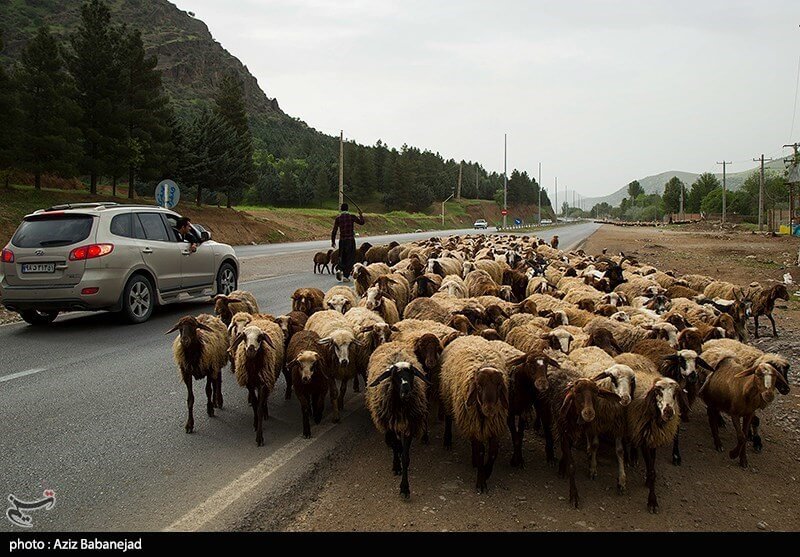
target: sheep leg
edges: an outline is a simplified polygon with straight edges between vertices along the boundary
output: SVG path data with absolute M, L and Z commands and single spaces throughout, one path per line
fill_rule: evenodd
M 254 388 L 248 386 L 248 400 L 252 406 L 253 412 L 253 422 L 254 430 L 257 431 L 259 426 L 260 421 L 259 419 L 260 417 L 258 409 L 258 402 Z
M 655 469 L 655 449 L 642 446 L 642 452 L 645 460 L 646 468 L 646 484 L 649 490 L 648 499 L 648 510 L 653 514 L 658 513 L 658 503 L 655 491 L 656 472 Z
M 333 413 L 332 422 L 337 424 L 340 420 L 339 408 L 337 400 L 338 396 L 336 382 L 336 378 L 331 378 L 329 382 L 329 391 Z
M 410 449 L 412 438 L 410 435 L 404 435 L 402 442 L 402 477 L 400 487 L 400 492 L 405 498 L 409 498 L 410 492 L 408 477 L 408 471 L 410 463 Z
M 759 433 L 760 419 L 757 415 L 753 415 L 751 426 L 752 437 L 753 447 L 754 452 L 759 453 L 763 450 L 763 445 L 762 440 Z
M 537 413 L 537 419 L 541 419 L 542 431 L 545 441 L 545 447 L 546 461 L 550 466 L 554 466 L 556 462 L 554 451 L 554 443 L 551 425 L 552 421 L 549 409 L 546 403 L 541 403 L 536 401 L 534 402 Z
M 672 460 L 673 465 L 678 466 L 682 465 L 681 464 L 680 445 L 679 441 L 680 437 L 680 430 L 678 430 L 673 441 Z
M 739 423 L 738 419 L 734 420 L 735 425 L 737 428 L 737 441 L 738 439 L 737 447 L 728 455 L 733 459 L 738 453 L 740 467 L 744 468 L 748 468 L 748 462 L 746 454 L 747 440 L 745 433 L 750 430 L 753 414 L 748 414 L 743 417 L 741 430 L 739 427 Z
M 314 393 L 313 408 L 313 413 L 314 421 L 317 425 L 321 422 L 323 414 L 324 409 L 325 391 L 321 392 Z
M 719 437 L 720 417 L 721 419 L 720 413 L 714 408 L 708 405 L 707 410 L 708 419 L 715 448 L 718 452 L 722 452 L 723 447 Z
M 357 373 L 353 378 L 353 392 L 355 393 L 359 393 L 360 391 L 359 381 L 359 377 Z
M 476 489 L 479 493 L 483 493 L 486 489 L 486 481 L 484 461 L 485 446 L 483 442 L 473 439 L 472 442 L 473 466 L 477 465 L 477 472 Z
M 499 440 L 496 436 L 489 439 L 488 446 L 488 452 L 484 468 L 484 490 L 487 490 L 486 482 L 487 482 L 492 473 L 494 464 L 496 460 L 499 450 Z
M 589 479 L 596 479 L 597 475 L 597 452 L 600 444 L 599 435 L 596 434 L 591 436 L 587 433 L 586 437 L 587 445 L 587 452 L 590 458 Z
M 445 420 L 444 443 L 444 448 L 448 450 L 452 448 L 452 419 L 449 415 L 445 415 Z
M 568 432 L 562 430 L 561 435 L 562 455 L 560 469 L 559 471 L 561 475 L 566 471 L 569 481 L 569 502 L 577 509 L 579 505 L 579 497 L 575 480 L 575 467 L 572 455 L 572 444 L 569 438 Z
M 624 446 L 622 437 L 615 437 L 615 446 L 618 465 L 618 481 L 617 488 L 618 494 L 623 495 L 626 490 L 625 454 Z
M 759 330 L 758 315 L 754 315 L 754 323 L 755 333 L 754 331 L 755 338 L 760 338 L 759 335 Z
M 385 434 L 385 442 L 391 449 L 393 453 L 393 459 L 392 470 L 395 475 L 401 475 L 401 467 L 400 458 L 401 448 L 395 433 L 388 429 Z
M 186 423 L 185 428 L 186 433 L 192 433 L 194 428 L 193 406 L 194 402 L 194 398 L 192 384 L 192 377 L 185 374 L 184 377 L 184 383 L 186 384 L 188 393 L 187 400 L 188 414 L 188 418 Z
M 767 317 L 770 321 L 772 326 L 773 333 L 773 337 L 777 337 L 778 335 L 777 336 L 776 324 L 772 315 L 767 313 Z
M 513 450 L 511 461 L 510 463 L 512 467 L 516 467 L 520 466 L 518 455 L 518 434 L 516 428 L 516 422 L 517 420 L 514 414 L 509 413 L 507 418 L 507 422 L 511 436 L 512 440 L 512 444 Z
M 286 383 L 285 400 L 291 400 L 292 382 L 292 378 L 291 373 L 288 367 L 284 366 L 282 372 Z
M 206 385 L 205 389 L 207 397 L 207 412 L 208 416 L 213 417 L 214 415 L 213 392 L 213 385 L 214 381 L 210 375 L 206 375 Z
M 340 411 L 343 410 L 345 394 L 346 394 L 348 380 L 344 379 L 341 382 L 340 388 L 338 396 L 338 407 Z
M 303 437 L 307 439 L 311 437 L 310 419 L 311 409 L 311 405 L 308 394 L 301 395 L 297 395 L 300 402 L 302 412 L 303 432 Z
M 472 450 L 471 455 L 472 464 L 473 468 L 480 468 L 483 463 L 483 456 L 481 453 L 482 445 L 478 443 L 473 441 L 471 446 Z
M 220 370 L 217 376 L 215 383 L 216 390 L 215 397 L 215 404 L 217 408 L 221 409 L 223 406 L 222 383 L 222 370 Z
M 258 395 L 256 403 L 257 409 L 257 421 L 258 423 L 256 437 L 256 442 L 259 447 L 264 445 L 263 432 L 263 425 L 264 417 L 267 412 L 267 401 L 268 395 L 266 386 L 261 386 Z

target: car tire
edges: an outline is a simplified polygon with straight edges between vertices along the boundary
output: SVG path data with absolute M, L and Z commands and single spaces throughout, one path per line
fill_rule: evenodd
M 58 311 L 25 310 L 22 310 L 20 315 L 24 321 L 33 326 L 45 326 L 50 324 L 55 320 L 59 313 Z
M 149 279 L 141 275 L 135 275 L 129 280 L 124 289 L 122 297 L 122 315 L 127 322 L 134 324 L 142 323 L 148 320 L 152 314 L 156 303 L 156 297 L 154 288 Z
M 223 294 L 227 295 L 237 289 L 238 285 L 238 277 L 235 269 L 231 263 L 226 262 L 221 265 L 218 271 L 216 280 L 217 294 Z

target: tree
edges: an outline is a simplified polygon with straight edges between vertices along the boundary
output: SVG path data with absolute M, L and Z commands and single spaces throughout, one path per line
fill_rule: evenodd
M 76 125 L 80 113 L 76 103 L 72 99 L 72 82 L 64 67 L 57 41 L 46 26 L 42 26 L 27 44 L 21 54 L 16 78 L 22 114 L 17 160 L 21 168 L 33 174 L 35 188 L 40 190 L 42 173 L 49 173 L 72 176 L 81 153 L 78 143 L 80 132 Z
M 240 197 L 243 192 L 253 181 L 255 177 L 255 171 L 253 163 L 253 155 L 254 151 L 252 136 L 248 123 L 244 99 L 243 87 L 241 81 L 233 75 L 229 75 L 223 78 L 216 91 L 214 110 L 235 132 L 236 139 L 239 144 L 233 151 L 241 158 L 231 167 L 236 169 L 237 173 L 223 178 L 225 186 L 221 187 L 227 194 L 227 207 L 231 207 L 232 199 Z
M 410 199 L 408 204 L 414 212 L 421 212 L 427 209 L 433 201 L 433 195 L 431 189 L 426 185 L 419 183 L 414 183 L 410 189 Z
M 712 173 L 703 173 L 698 178 L 691 186 L 691 190 L 685 200 L 685 210 L 692 213 L 699 212 L 702 200 L 706 197 L 706 195 L 715 189 L 721 187 L 718 179 Z
M 77 30 L 70 35 L 71 52 L 66 56 L 67 64 L 76 84 L 78 103 L 82 111 L 80 126 L 83 137 L 83 156 L 80 162 L 81 170 L 90 175 L 90 193 L 96 193 L 99 176 L 117 164 L 118 146 L 124 139 L 125 130 L 121 120 L 115 117 L 115 106 L 120 101 L 120 67 L 115 58 L 118 51 L 117 41 L 121 30 L 112 26 L 110 10 L 104 0 L 89 0 L 80 7 L 80 20 Z
M 570 206 L 568 202 L 566 201 L 565 200 L 562 204 L 562 209 L 561 214 L 565 216 L 568 214 Z
M 705 213 L 722 213 L 722 188 L 716 188 L 707 194 L 701 201 L 700 209 Z M 730 191 L 727 196 L 730 197 Z
M 6 73 L 1 63 L 0 66 L 0 120 L 3 124 L 3 129 L 0 135 L 0 171 L 3 175 L 3 181 L 8 187 L 10 170 L 16 164 L 16 153 L 18 142 L 19 127 L 21 122 L 21 112 L 15 83 Z M 0 30 L 0 53 L 3 49 L 2 29 Z
M 605 202 L 598 203 L 600 204 L 595 204 L 591 210 L 591 215 L 596 218 L 599 218 L 607 216 L 611 214 L 613 207 L 609 203 Z
M 678 213 L 680 209 L 680 199 L 682 189 L 685 193 L 685 186 L 681 180 L 677 176 L 673 176 L 665 185 L 663 200 L 664 211 L 667 213 Z
M 644 193 L 644 189 L 636 179 L 628 184 L 627 189 L 628 195 L 631 200 L 635 200 L 639 195 Z
M 156 56 L 146 56 L 140 30 L 132 30 L 124 33 L 118 44 L 118 58 L 120 62 L 122 95 L 121 114 L 125 127 L 125 140 L 121 146 L 122 160 L 127 168 L 129 187 L 129 198 L 133 199 L 134 185 L 137 175 L 141 175 L 147 178 L 163 177 L 163 173 L 171 166 L 175 152 L 175 146 L 172 141 L 172 135 L 175 124 L 175 117 L 168 97 L 163 90 L 160 71 L 156 69 L 158 61 Z

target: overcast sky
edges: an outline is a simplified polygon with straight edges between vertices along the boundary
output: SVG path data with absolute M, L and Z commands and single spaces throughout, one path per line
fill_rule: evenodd
M 717 171 L 716 161 L 733 160 L 732 173 L 754 166 L 750 159 L 760 154 L 781 155 L 784 142 L 800 139 L 800 113 L 790 139 L 800 48 L 800 4 L 797 0 L 741 1 L 627 1 L 607 2 L 308 0 L 176 0 L 176 4 L 204 21 L 217 41 L 247 66 L 269 97 L 276 97 L 285 112 L 324 132 L 371 144 L 380 139 L 398 148 L 404 143 L 439 152 L 447 158 L 477 160 L 490 170 L 503 170 L 503 134 L 508 132 L 508 168 L 526 169 L 535 178 L 539 161 L 543 162 L 542 182 L 550 189 L 554 180 L 587 196 L 608 194 L 634 179 L 668 170 Z

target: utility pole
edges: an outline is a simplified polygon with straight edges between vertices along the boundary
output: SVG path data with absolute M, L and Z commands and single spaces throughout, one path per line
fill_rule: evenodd
M 456 198 L 457 200 L 461 200 L 461 195 L 462 173 L 462 166 L 463 162 L 462 160 L 459 164 L 459 174 L 457 187 Z
M 447 201 L 454 197 L 455 193 L 451 193 L 451 195 L 446 199 L 442 202 L 442 210 L 441 214 L 442 226 L 444 229 L 445 223 L 445 205 Z
M 727 164 L 732 164 L 732 162 L 722 160 L 724 161 L 715 163 L 723 165 L 723 172 L 722 195 L 722 217 L 721 221 L 723 225 L 726 220 L 726 168 Z
M 685 188 L 682 182 L 681 183 L 680 208 L 679 209 L 679 217 L 681 221 L 685 220 L 684 217 L 684 190 Z
M 789 175 L 789 199 L 790 210 L 789 227 L 789 234 L 794 235 L 794 226 L 795 204 L 794 188 L 795 184 L 800 183 L 796 180 L 800 179 L 800 143 L 796 143 L 788 145 L 784 145 L 784 147 L 792 147 L 794 152 L 793 163 Z
M 541 217 L 542 207 L 542 195 L 541 172 L 541 162 L 539 162 L 538 167 L 538 179 L 537 183 L 539 187 L 538 198 L 538 225 L 541 226 L 542 216 Z
M 505 229 L 507 226 L 507 134 L 504 134 L 504 203 L 503 207 L 504 211 L 503 218 L 503 228 Z
M 340 208 L 344 202 L 343 191 L 343 129 L 340 132 L 340 142 L 339 165 L 339 204 Z
M 557 182 L 557 175 L 555 178 L 555 182 L 554 193 L 555 197 L 554 201 L 555 205 L 553 207 L 553 213 L 555 221 L 557 222 L 557 218 L 558 202 L 557 193 L 558 189 Z
M 758 221 L 759 231 L 763 231 L 763 210 L 765 179 L 765 158 L 763 153 L 760 158 L 754 158 L 753 161 L 756 162 L 760 161 L 759 207 Z M 769 158 L 768 161 L 770 161 L 773 159 Z

